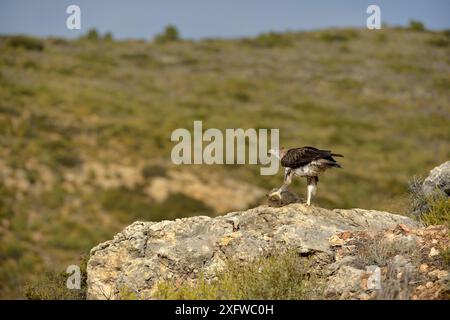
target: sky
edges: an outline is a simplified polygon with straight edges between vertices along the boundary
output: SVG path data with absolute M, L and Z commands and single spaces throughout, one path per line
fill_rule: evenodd
M 266 31 L 307 30 L 320 29 L 330 27 L 365 27 L 368 15 L 365 11 L 370 4 L 380 5 L 382 21 L 391 25 L 406 25 L 410 19 L 420 20 L 430 29 L 450 29 L 450 0 L 271 0 L 92 0 L 0 0 L 0 34 L 26 34 L 38 36 L 55 36 L 73 38 L 84 34 L 91 28 L 95 28 L 102 33 L 109 31 L 118 39 L 134 38 L 141 39 L 150 39 L 163 30 L 166 25 L 173 24 L 177 26 L 183 38 L 195 39 L 216 37 L 231 38 L 256 35 Z M 67 13 L 66 8 L 72 4 L 77 4 L 81 9 L 81 30 L 69 30 L 66 26 Z

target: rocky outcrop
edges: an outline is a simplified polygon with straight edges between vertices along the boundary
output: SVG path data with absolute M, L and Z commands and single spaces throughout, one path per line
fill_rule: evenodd
M 376 232 L 401 225 L 408 229 L 420 227 L 418 223 L 404 216 L 379 211 L 358 209 L 345 210 L 341 209 L 329 210 L 299 203 L 295 203 L 280 207 L 262 206 L 245 211 L 234 212 L 214 218 L 203 216 L 157 222 L 135 222 L 116 235 L 113 239 L 100 244 L 92 249 L 87 269 L 88 273 L 88 299 L 119 299 L 122 290 L 134 291 L 142 298 L 151 298 L 157 283 L 164 280 L 182 280 L 195 279 L 201 273 L 210 279 L 224 268 L 225 262 L 229 259 L 234 259 L 245 263 L 260 255 L 287 250 L 295 250 L 303 255 L 321 255 L 329 263 L 335 263 L 337 248 L 343 249 L 353 233 L 365 231 Z M 340 275 L 345 278 L 349 274 L 354 274 L 353 281 L 347 281 L 356 289 L 360 278 L 368 272 L 355 267 L 347 265 L 341 261 L 341 265 L 327 269 L 330 277 Z M 341 296 L 346 290 L 338 278 L 334 278 L 335 288 L 328 290 L 330 295 Z M 381 272 L 372 266 L 372 273 Z
M 441 192 L 446 195 L 450 197 L 450 161 L 448 161 L 438 166 L 431 170 L 429 176 L 423 181 L 422 189 L 425 195 L 429 196 L 437 192 Z
M 345 232 L 336 234 L 334 244 L 334 262 L 326 266 L 327 276 L 327 285 L 325 291 L 325 297 L 331 299 L 381 299 L 385 300 L 398 299 L 421 299 L 448 299 L 449 293 L 449 281 L 448 264 L 443 257 L 450 244 L 449 231 L 445 226 L 432 226 L 425 228 L 411 228 L 400 223 L 395 228 L 377 231 L 367 231 Z

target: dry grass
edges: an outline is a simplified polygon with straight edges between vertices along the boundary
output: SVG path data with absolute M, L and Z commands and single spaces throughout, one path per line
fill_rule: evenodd
M 235 261 L 229 261 L 224 271 L 218 273 L 217 279 L 208 281 L 204 276 L 200 276 L 195 283 L 185 283 L 178 285 L 174 282 L 163 282 L 159 284 L 155 297 L 161 299 L 188 299 L 199 300 L 222 299 L 226 300 L 255 299 L 293 299 L 297 300 L 314 299 L 319 299 L 323 297 L 324 284 L 322 279 L 310 274 L 310 267 L 307 260 L 296 253 L 291 252 L 278 254 L 268 257 L 262 257 L 243 265 Z

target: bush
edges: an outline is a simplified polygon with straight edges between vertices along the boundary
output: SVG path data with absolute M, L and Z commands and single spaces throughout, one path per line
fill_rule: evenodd
M 349 29 L 347 30 L 338 30 L 322 32 L 320 35 L 320 39 L 325 42 L 341 42 L 348 41 L 350 40 L 358 37 L 358 32 L 354 30 Z
M 99 39 L 99 35 L 98 31 L 94 28 L 93 28 L 89 30 L 88 31 L 85 37 L 88 40 L 97 40 Z
M 19 35 L 20 36 L 13 36 L 8 39 L 7 44 L 9 47 L 18 48 L 22 48 L 26 50 L 35 51 L 43 51 L 44 49 L 44 42 L 41 40 L 32 37 Z
M 449 269 L 450 267 L 450 248 L 446 248 L 441 251 L 441 255 L 447 268 Z
M 45 149 L 53 159 L 55 163 L 64 167 L 71 168 L 77 167 L 81 165 L 83 161 L 80 157 L 77 150 L 73 146 L 70 141 L 64 140 L 56 140 L 54 141 L 43 142 Z
M 140 189 L 133 190 L 122 188 L 103 190 L 99 197 L 102 208 L 114 214 L 121 221 L 125 223 L 129 223 L 136 220 L 141 220 L 160 221 L 164 219 L 170 219 L 181 218 L 201 214 L 212 214 L 215 212 L 202 202 L 182 194 L 170 194 L 162 203 L 156 203 Z
M 423 180 L 419 178 L 413 178 L 409 185 L 410 203 L 410 210 L 413 217 L 421 221 L 426 225 L 438 225 L 443 224 L 450 225 L 450 200 L 444 193 L 439 190 L 430 195 L 425 194 L 422 189 Z
M 421 22 L 416 20 L 412 20 L 409 22 L 408 29 L 414 31 L 422 32 L 426 30 L 425 25 Z
M 85 300 L 86 296 L 87 284 L 86 285 L 87 276 L 86 269 L 88 257 L 82 257 L 80 262 L 81 280 L 81 287 L 79 290 L 75 289 L 67 289 L 66 282 L 69 275 L 65 272 L 49 271 L 37 280 L 31 283 L 26 284 L 25 289 L 25 297 L 31 300 Z
M 106 32 L 103 38 L 103 40 L 108 41 L 112 41 L 114 40 L 113 35 L 111 32 Z
M 432 225 L 440 225 L 444 224 L 448 226 L 450 225 L 450 201 L 447 196 L 440 194 L 436 195 L 428 198 L 427 201 L 429 209 L 426 213 L 422 215 L 421 221 L 427 226 Z
M 178 29 L 173 25 L 169 25 L 167 26 L 166 26 L 163 32 L 164 33 L 158 34 L 155 38 L 155 42 L 158 43 L 162 43 L 178 41 L 180 38 Z
M 158 220 L 182 218 L 197 215 L 214 215 L 214 210 L 201 201 L 195 199 L 180 193 L 173 193 L 175 194 L 170 194 L 168 198 L 161 203 L 155 205 L 152 209 L 152 216 Z
M 161 299 L 191 299 L 195 300 L 214 299 L 294 299 L 320 299 L 323 295 L 323 286 L 317 277 L 308 274 L 309 267 L 306 258 L 301 257 L 295 252 L 273 254 L 269 257 L 261 257 L 249 263 L 242 265 L 235 261 L 229 261 L 224 272 L 219 273 L 217 280 L 208 281 L 202 274 L 195 284 L 184 283 L 178 286 L 173 282 L 163 282 L 158 285 L 155 297 Z
M 83 39 L 93 41 L 97 41 L 101 40 L 106 41 L 113 41 L 114 39 L 112 32 L 106 32 L 103 36 L 94 28 L 90 28 L 87 33 L 83 36 L 80 38 Z
M 246 39 L 245 42 L 255 47 L 264 47 L 269 48 L 276 47 L 289 46 L 291 43 L 288 38 L 286 34 L 282 34 L 273 32 L 269 32 L 267 33 L 263 33 L 257 36 L 256 38 L 252 39 Z
M 3 184 L 3 182 L 0 182 L 0 220 L 5 219 L 9 219 L 13 217 L 14 215 L 13 206 L 15 201 L 14 200 L 14 193 Z
M 427 41 L 428 44 L 432 46 L 439 47 L 448 47 L 450 44 L 450 38 L 444 36 L 438 35 L 435 36 Z
M 166 168 L 160 165 L 147 165 L 143 167 L 142 172 L 142 176 L 146 179 L 148 179 L 154 177 L 163 177 L 167 176 L 167 172 Z

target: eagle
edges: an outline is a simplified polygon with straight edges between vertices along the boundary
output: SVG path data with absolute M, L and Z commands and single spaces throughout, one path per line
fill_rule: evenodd
M 329 150 L 321 150 L 317 148 L 309 146 L 286 149 L 281 148 L 280 150 L 272 149 L 269 150 L 269 154 L 278 158 L 285 169 L 284 176 L 284 183 L 279 189 L 269 195 L 270 198 L 279 198 L 281 201 L 281 193 L 285 191 L 292 181 L 293 177 L 306 177 L 307 183 L 307 206 L 311 205 L 311 198 L 316 192 L 319 179 L 319 175 L 329 168 L 342 168 L 341 165 L 332 157 L 343 157 L 343 155 L 334 153 Z

